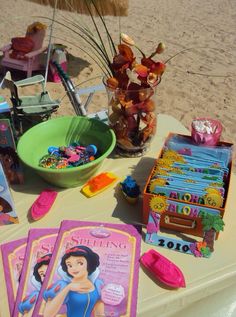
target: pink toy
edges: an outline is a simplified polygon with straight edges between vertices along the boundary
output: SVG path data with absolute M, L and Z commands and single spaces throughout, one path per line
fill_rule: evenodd
M 215 120 L 207 118 L 197 118 L 192 121 L 191 129 L 192 127 L 191 134 L 191 135 L 193 139 L 196 143 L 200 145 L 213 146 L 217 145 L 220 139 L 222 131 L 222 127 L 221 123 L 217 120 Z
M 44 189 L 46 190 L 42 191 L 38 198 L 35 201 L 31 207 L 31 215 L 33 219 L 34 220 L 38 220 L 48 213 L 57 196 L 57 192 L 50 189 Z
M 42 69 L 42 65 L 40 55 L 47 50 L 47 47 L 43 47 L 43 44 L 46 33 L 46 28 L 45 30 L 46 25 L 42 25 L 40 22 L 35 22 L 29 26 L 28 25 L 27 31 L 24 37 L 30 37 L 34 44 L 32 51 L 24 54 L 23 57 L 12 56 L 12 51 L 13 47 L 12 43 L 8 44 L 0 49 L 3 53 L 3 57 L 1 61 L 1 65 L 6 68 L 15 69 L 27 72 L 27 77 L 32 77 L 32 72 L 38 70 Z
M 152 221 L 149 221 L 147 225 L 147 233 L 150 234 L 149 241 L 152 242 L 152 234 L 156 234 L 159 230 L 160 215 L 158 213 L 151 211 L 150 212 L 150 216 L 152 219 Z
M 163 283 L 169 286 L 174 288 L 185 287 L 186 285 L 184 276 L 181 270 L 172 262 L 153 249 L 150 249 L 150 250 L 143 254 L 143 255 L 140 259 L 141 264 L 157 279 Z
M 60 83 L 61 81 L 60 77 L 55 66 L 54 66 L 53 62 L 57 62 L 65 73 L 67 72 L 68 66 L 65 49 L 66 47 L 60 44 L 55 44 L 55 47 L 53 51 L 52 50 L 52 55 L 49 67 L 49 76 L 52 81 L 56 83 Z

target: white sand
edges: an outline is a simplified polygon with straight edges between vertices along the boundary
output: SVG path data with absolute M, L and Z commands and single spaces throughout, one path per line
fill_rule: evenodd
M 197 117 L 210 117 L 219 119 L 224 127 L 222 140 L 236 142 L 236 87 L 235 83 L 236 75 L 236 1 L 230 0 L 129 0 L 129 16 L 121 18 L 121 31 L 130 35 L 147 55 L 151 53 L 160 41 L 165 42 L 167 49 L 161 57 L 165 60 L 184 49 L 191 48 L 173 59 L 168 63 L 166 72 L 158 89 L 158 112 L 170 114 L 182 122 L 188 128 L 193 118 Z M 27 25 L 37 20 L 47 23 L 50 22 L 33 16 L 37 15 L 52 17 L 52 12 L 51 8 L 28 2 L 24 0 L 0 0 L 1 17 L 0 24 L 0 46 L 7 44 L 12 37 L 24 35 Z M 69 56 L 69 74 L 76 85 L 101 74 L 100 70 L 91 59 L 77 48 L 82 43 L 79 37 L 55 24 L 54 41 L 68 45 Z M 119 30 L 119 18 L 109 17 L 105 20 L 116 42 L 118 40 Z M 53 97 L 61 98 L 66 94 L 61 84 L 48 83 L 48 89 Z M 89 111 L 94 111 L 106 107 L 106 95 L 102 94 L 95 98 Z M 58 115 L 73 114 L 73 109 L 67 97 L 64 97 Z M 61 14 L 74 21 L 83 19 L 89 22 L 88 17 L 59 11 L 56 18 L 62 21 Z M 83 87 L 92 83 L 99 83 L 99 78 L 82 85 Z M 8 92 L 0 90 L 0 94 L 9 96 Z

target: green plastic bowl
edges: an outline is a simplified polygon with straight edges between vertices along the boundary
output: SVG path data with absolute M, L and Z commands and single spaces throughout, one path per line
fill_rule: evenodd
M 74 116 L 64 116 L 41 123 L 35 126 L 22 135 L 17 145 L 17 152 L 19 157 L 24 164 L 31 168 L 45 180 L 49 183 L 57 186 L 66 188 L 79 186 L 86 182 L 97 170 L 107 156 L 111 153 L 115 146 L 116 140 L 114 132 L 104 123 L 98 120 L 86 117 Z M 100 156 L 93 161 L 81 166 L 65 169 L 51 169 L 40 167 L 39 162 L 44 155 L 48 153 L 48 147 L 53 146 L 67 146 L 74 142 L 78 142 L 83 145 L 93 144 L 97 146 Z

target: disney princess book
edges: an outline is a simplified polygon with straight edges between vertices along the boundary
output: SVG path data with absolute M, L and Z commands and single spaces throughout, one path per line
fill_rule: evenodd
M 10 120 L 8 119 L 0 119 L 0 161 L 3 167 L 3 169 L 9 184 L 12 185 L 19 184 L 23 184 L 24 180 L 23 172 L 23 168 L 16 151 L 16 146 L 13 132 Z
M 38 297 L 39 292 L 45 276 L 47 268 L 49 264 L 57 236 L 58 232 L 58 228 L 36 228 L 30 230 L 28 236 L 27 245 L 25 253 L 26 255 L 23 264 L 20 281 L 17 294 L 13 314 L 10 316 L 15 317 L 20 317 L 25 316 L 30 317 L 32 314 L 34 306 Z
M 66 220 L 62 222 L 49 266 L 42 286 L 32 315 L 33 317 L 50 316 L 85 317 L 100 316 L 113 317 L 111 316 L 136 317 L 138 279 L 141 235 L 137 228 L 131 225 L 123 224 L 110 224 L 108 223 L 73 221 Z
M 10 314 L 12 315 L 17 292 L 21 275 L 23 263 L 25 255 L 25 252 L 27 244 L 27 238 L 23 238 L 21 239 L 15 240 L 1 245 L 1 249 L 2 257 L 5 282 L 7 293 L 8 303 Z
M 14 204 L 12 196 L 9 188 L 7 179 L 2 166 L 1 161 L 0 164 L 0 226 L 11 224 L 15 224 L 19 223 L 18 217 L 16 213 Z

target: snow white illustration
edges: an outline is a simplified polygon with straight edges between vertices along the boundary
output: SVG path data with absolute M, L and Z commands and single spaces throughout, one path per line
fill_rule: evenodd
M 35 290 L 30 293 L 30 295 L 26 296 L 20 304 L 19 302 L 18 308 L 19 312 L 25 317 L 28 313 L 34 306 L 36 302 L 42 284 L 46 273 L 47 268 L 49 264 L 51 258 L 51 254 L 47 254 L 39 258 L 38 258 L 33 270 L 33 275 L 31 279 L 31 284 L 34 285 Z
M 89 247 L 78 245 L 66 250 L 64 255 L 62 256 L 60 266 L 58 269 L 59 274 L 63 279 L 58 281 L 47 289 L 44 292 L 43 296 L 46 302 L 43 317 L 55 317 L 59 312 L 64 303 L 66 307 L 66 317 L 88 317 L 92 316 L 97 317 L 105 317 L 104 308 L 104 304 L 101 300 L 101 291 L 102 281 L 98 279 L 99 271 L 98 267 L 100 263 L 98 254 L 92 251 Z

